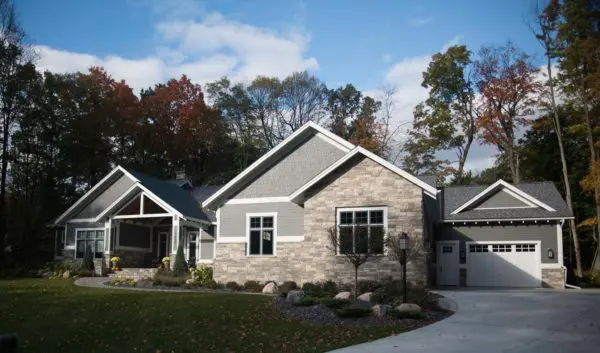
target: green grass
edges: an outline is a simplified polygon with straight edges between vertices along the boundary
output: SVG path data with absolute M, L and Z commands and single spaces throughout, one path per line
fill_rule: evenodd
M 0 333 L 16 333 L 19 341 L 19 353 L 30 352 L 206 352 L 320 352 L 376 339 L 399 331 L 390 326 L 368 327 L 340 327 L 307 324 L 286 318 L 274 310 L 271 304 L 272 298 L 258 295 L 145 292 L 116 289 L 98 289 L 77 287 L 69 280 L 22 279 L 18 280 L 0 280 Z

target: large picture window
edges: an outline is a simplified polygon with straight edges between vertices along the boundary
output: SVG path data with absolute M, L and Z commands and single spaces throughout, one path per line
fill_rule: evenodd
M 248 234 L 247 255 L 252 256 L 267 256 L 274 255 L 274 251 L 276 222 L 276 214 L 249 214 L 247 218 L 248 220 Z
M 95 258 L 101 258 L 104 250 L 104 229 L 85 229 L 83 230 L 76 230 L 76 258 L 83 258 L 85 254 L 86 248 L 89 246 Z
M 338 235 L 338 254 L 357 253 L 361 253 L 384 254 L 384 239 L 387 222 L 387 208 L 373 207 L 371 208 L 362 208 L 338 209 L 337 219 Z

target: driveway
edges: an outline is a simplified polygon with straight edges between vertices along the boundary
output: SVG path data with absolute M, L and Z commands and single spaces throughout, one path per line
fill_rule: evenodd
M 414 331 L 334 351 L 339 353 L 434 352 L 452 353 L 481 352 L 485 353 L 506 352 L 578 352 L 587 353 L 598 351 L 600 344 L 600 292 L 533 289 L 531 290 L 482 290 L 442 291 L 441 294 L 454 300 L 458 306 L 458 311 L 448 319 Z

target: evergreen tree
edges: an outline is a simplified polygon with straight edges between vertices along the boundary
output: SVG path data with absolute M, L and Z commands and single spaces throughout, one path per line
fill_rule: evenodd
M 90 246 L 88 245 L 86 248 L 82 265 L 83 270 L 89 270 L 94 271 L 95 269 L 93 259 L 93 254 Z
M 175 258 L 174 266 L 173 269 L 174 273 L 178 276 L 183 275 L 186 271 L 186 264 L 183 252 L 183 246 L 180 244 L 177 251 Z

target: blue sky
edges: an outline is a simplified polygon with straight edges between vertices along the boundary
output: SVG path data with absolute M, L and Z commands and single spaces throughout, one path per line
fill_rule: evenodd
M 103 65 L 116 79 L 125 79 L 136 90 L 184 73 L 200 85 L 226 75 L 238 81 L 247 81 L 260 74 L 283 77 L 294 71 L 308 69 L 332 87 L 350 83 L 375 96 L 384 84 L 397 86 L 397 123 L 411 119 L 412 107 L 427 94 L 420 86 L 421 72 L 425 69 L 431 55 L 454 43 L 466 44 L 474 52 L 483 44 L 501 44 L 509 40 L 542 60 L 540 48 L 523 21 L 533 4 L 529 0 L 479 1 L 326 0 L 314 1 L 257 0 L 253 1 L 127 0 L 84 1 L 78 0 L 16 0 L 20 22 L 39 53 L 38 67 L 57 72 L 84 70 L 91 65 Z M 477 168 L 489 164 L 491 148 L 479 148 L 470 167 Z

